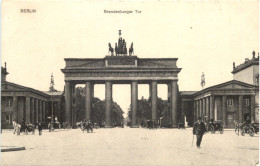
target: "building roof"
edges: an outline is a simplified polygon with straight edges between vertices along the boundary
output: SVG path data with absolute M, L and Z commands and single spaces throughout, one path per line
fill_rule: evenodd
M 234 65 L 233 68 L 232 74 L 234 74 L 249 67 L 253 65 L 259 65 L 259 57 L 255 58 L 254 57 L 250 60 L 247 60 L 243 63 L 235 67 Z
M 12 90 L 11 91 L 15 90 L 16 91 L 28 91 L 36 93 L 40 95 L 47 96 L 45 97 L 50 96 L 59 96 L 63 95 L 63 91 L 51 91 L 53 92 L 47 91 L 41 91 L 28 87 L 13 83 L 11 82 L 6 81 L 2 82 L 2 85 L 7 85 L 17 88 Z M 9 91 L 11 90 L 7 90 L 9 89 L 2 88 L 1 91 Z
M 51 96 L 59 96 L 63 95 L 64 92 L 62 91 L 42 91 L 42 92 Z
M 180 91 L 180 95 L 182 96 L 187 95 L 192 95 L 196 93 L 197 92 L 199 91 Z
M 36 93 L 40 95 L 42 95 L 46 96 L 46 94 L 41 91 L 28 87 L 13 83 L 11 82 L 6 81 L 2 82 L 2 85 L 7 85 L 5 84 L 12 86 L 12 87 L 16 87 L 17 89 L 14 90 L 23 91 L 30 91 Z M 7 89 L 3 88 L 2 87 L 1 91 L 6 91 L 4 90 L 9 91 Z

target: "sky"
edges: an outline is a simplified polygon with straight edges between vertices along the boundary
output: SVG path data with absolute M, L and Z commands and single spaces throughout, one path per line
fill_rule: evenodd
M 246 58 L 252 58 L 252 50 L 259 52 L 259 8 L 258 1 L 221 1 L 146 1 L 95 1 L 83 0 L 69 1 L 39 0 L 33 1 L 23 0 L 3 0 L 2 5 L 1 34 L 1 61 L 2 67 L 6 61 L 9 74 L 6 80 L 42 91 L 48 91 L 51 76 L 53 72 L 55 83 L 55 89 L 62 91 L 64 87 L 64 76 L 60 69 L 65 67 L 64 58 L 104 58 L 108 53 L 108 43 L 117 43 L 118 35 L 118 30 L 122 30 L 122 36 L 127 42 L 127 48 L 132 41 L 134 45 L 134 53 L 140 58 L 178 58 L 177 66 L 182 69 L 178 76 L 178 83 L 180 91 L 194 91 L 201 90 L 200 81 L 202 72 L 205 72 L 206 88 L 232 79 L 233 61 L 237 65 L 243 63 Z M 130 103 L 130 85 L 114 85 L 113 90 L 113 98 L 126 112 Z M 149 94 L 148 85 L 139 85 L 138 96 L 147 98 Z M 158 85 L 158 96 L 164 99 L 168 98 L 166 85 Z M 95 85 L 95 96 L 104 99 L 104 85 Z M 104 10 L 123 10 L 134 11 L 130 14 L 104 13 Z M 21 13 L 21 9 L 35 9 L 37 13 Z M 142 11 L 137 14 L 135 10 Z M 121 93 L 127 91 L 128 93 Z

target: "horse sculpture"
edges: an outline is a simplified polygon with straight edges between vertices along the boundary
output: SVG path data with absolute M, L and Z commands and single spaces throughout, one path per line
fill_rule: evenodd
M 129 49 L 129 56 L 133 55 L 131 54 L 134 53 L 133 44 L 133 43 L 132 41 L 131 46 Z
M 114 54 L 114 49 L 112 47 L 110 43 L 108 44 L 109 46 L 109 52 L 111 52 L 111 56 L 115 55 Z

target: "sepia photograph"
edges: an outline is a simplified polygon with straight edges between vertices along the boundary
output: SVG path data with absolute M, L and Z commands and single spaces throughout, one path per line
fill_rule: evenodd
M 1 133 L 0 137 L 1 147 L 0 159 L 3 166 L 221 166 L 259 166 L 259 0 L 172 0 L 99 0 L 1 0 Z

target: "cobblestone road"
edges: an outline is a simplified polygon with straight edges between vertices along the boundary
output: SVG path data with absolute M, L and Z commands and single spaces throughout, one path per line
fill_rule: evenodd
M 139 128 L 114 128 L 112 129 L 102 129 L 94 130 L 94 133 L 83 133 L 78 129 L 57 131 L 53 132 L 44 131 L 42 136 L 34 135 L 26 135 L 16 136 L 10 131 L 3 131 L 1 136 L 2 146 L 26 146 L 26 151 L 6 152 L 1 153 L 1 165 L 44 165 L 48 166 L 53 165 L 114 165 L 146 165 L 175 165 L 229 165 L 244 166 L 255 165 L 259 162 L 258 134 L 251 138 L 249 135 L 243 136 L 238 136 L 232 131 L 225 131 L 223 135 L 218 133 L 214 134 L 205 134 L 202 141 L 201 149 L 195 148 L 195 137 L 193 147 L 191 146 L 192 142 L 192 129 L 181 130 L 175 129 L 166 129 L 150 130 Z

